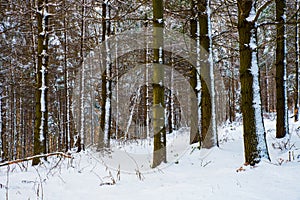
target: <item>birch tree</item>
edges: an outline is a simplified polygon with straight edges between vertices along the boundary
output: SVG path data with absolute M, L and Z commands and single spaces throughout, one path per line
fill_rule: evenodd
M 269 156 L 266 141 L 266 135 L 262 116 L 261 103 L 258 60 L 257 49 L 257 29 L 256 22 L 259 15 L 263 8 L 256 10 L 256 0 L 237 0 L 238 8 L 238 24 L 239 42 L 240 66 L 241 96 L 242 94 L 241 103 L 241 107 L 243 119 L 245 162 L 254 165 L 260 162 L 262 158 L 269 159 Z

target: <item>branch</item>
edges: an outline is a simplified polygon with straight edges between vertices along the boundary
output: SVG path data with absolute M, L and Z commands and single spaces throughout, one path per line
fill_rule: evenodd
M 72 156 L 64 153 L 62 152 L 52 152 L 54 153 L 45 154 L 37 155 L 21 159 L 14 160 L 5 162 L 4 163 L 0 163 L 0 167 L 9 165 L 18 163 L 26 161 L 32 160 L 36 158 L 40 158 L 53 156 L 57 155 L 55 156 L 60 156 L 66 158 L 72 158 Z
M 255 18 L 254 18 L 253 22 L 257 22 L 258 19 L 260 15 L 265 9 L 266 8 L 272 3 L 273 3 L 274 0 L 270 0 L 268 1 L 259 8 L 257 9 Z

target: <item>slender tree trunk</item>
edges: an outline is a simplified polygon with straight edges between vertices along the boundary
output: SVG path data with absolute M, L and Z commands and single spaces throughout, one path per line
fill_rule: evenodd
M 105 69 L 104 72 L 102 74 L 101 81 L 102 79 L 101 88 L 101 109 L 100 124 L 100 128 L 98 145 L 98 149 L 102 149 L 104 146 L 104 137 L 105 121 L 105 117 L 106 109 L 105 111 L 106 106 L 106 102 L 107 96 L 106 97 L 107 91 L 107 86 L 106 88 L 107 80 L 106 82 L 107 76 L 107 72 Z M 105 41 L 106 35 L 106 3 L 103 3 L 102 6 L 102 43 L 106 42 Z M 102 63 L 103 65 L 105 64 L 103 63 Z
M 238 30 L 239 36 L 240 68 L 241 91 L 242 97 L 241 102 L 241 106 L 243 118 L 244 140 L 245 162 L 254 165 L 260 162 L 262 157 L 269 158 L 266 141 L 266 137 L 262 115 L 261 104 L 260 87 L 257 51 L 257 28 L 254 21 L 256 13 L 256 1 L 242 0 L 238 0 Z
M 77 147 L 77 152 L 80 152 L 81 150 L 85 150 L 85 115 L 84 113 L 85 107 L 85 61 L 84 55 L 85 49 L 85 36 L 86 16 L 85 17 L 86 10 L 86 1 L 84 0 L 82 0 L 81 23 L 81 45 L 80 49 L 81 63 L 81 74 L 80 90 L 81 94 L 80 101 L 81 101 L 80 106 L 80 131 L 78 136 Z
M 235 106 L 236 108 L 235 101 L 235 83 L 234 72 L 234 68 L 232 72 L 232 77 L 230 78 L 231 82 L 231 106 L 230 111 L 231 109 L 230 116 L 230 120 L 231 122 L 235 121 Z
M 109 40 L 105 40 L 106 52 L 106 72 L 107 76 L 106 81 L 106 94 L 105 113 L 105 118 L 104 137 L 104 143 L 106 148 L 109 148 L 110 144 L 111 126 L 111 105 L 112 91 L 111 93 L 112 87 L 112 79 L 111 81 L 112 74 L 111 65 L 112 65 L 111 61 L 110 44 Z
M 68 60 L 68 54 L 67 50 L 68 44 L 68 35 L 67 31 L 68 21 L 68 10 L 65 10 L 65 13 L 63 21 L 64 25 L 64 96 L 65 100 L 64 113 L 64 125 L 65 151 L 67 152 L 70 148 L 70 104 L 69 85 L 69 79 Z M 66 7 L 66 3 L 64 0 L 64 8 L 67 9 L 69 9 Z
M 7 141 L 6 124 L 6 114 L 4 96 L 5 96 L 5 86 L 4 88 L 1 82 L 0 89 L 0 138 L 0 150 L 1 154 L 0 157 L 2 161 L 8 160 L 8 154 L 7 150 L 8 146 Z
M 276 45 L 277 43 L 276 50 L 276 106 L 277 117 L 276 126 L 276 138 L 283 138 L 288 132 L 288 111 L 287 102 L 286 73 L 286 38 L 285 34 L 286 34 L 285 22 L 286 14 L 285 16 L 286 8 L 286 4 L 285 0 L 276 0 L 276 20 L 277 24 L 276 25 L 277 32 Z
M 163 43 L 164 45 L 163 35 L 164 37 L 163 30 L 164 25 L 163 18 L 163 0 L 152 0 L 153 6 L 153 48 L 154 52 L 153 69 L 153 122 L 154 140 L 153 161 L 152 166 L 153 168 L 157 166 L 162 162 L 166 162 L 166 134 L 165 119 L 165 115 L 164 108 L 165 110 L 164 93 L 164 70 L 163 66 L 164 60 Z
M 297 122 L 299 117 L 299 26 L 298 22 L 295 26 L 295 58 L 296 56 L 295 63 L 295 77 L 296 75 L 295 82 L 295 86 L 294 103 L 294 121 Z M 296 10 L 300 9 L 299 8 L 299 4 L 298 0 L 296 0 L 295 3 Z M 299 18 L 298 16 L 298 12 L 295 17 L 296 18 L 295 20 L 297 23 Z
M 2 125 L 1 129 L 2 129 L 1 135 L 2 145 L 2 158 L 5 162 L 5 160 L 9 160 L 9 148 L 8 139 L 7 122 L 7 108 L 6 110 L 8 103 L 7 105 L 7 100 L 2 97 L 1 102 L 2 100 L 1 106 L 2 104 Z M 6 96 L 7 94 L 6 87 L 4 87 L 3 90 L 3 96 Z
M 106 138 L 106 147 L 109 148 L 110 146 L 110 142 L 112 126 L 112 108 L 111 104 L 112 98 L 112 78 L 113 76 L 112 71 L 112 67 L 111 48 L 110 41 L 108 40 L 106 40 L 106 49 L 107 53 L 106 64 L 106 69 L 108 74 L 107 97 L 108 97 L 107 100 L 106 107 L 107 105 L 106 112 L 106 134 L 105 132 Z M 111 19 L 110 21 L 111 15 L 111 5 L 109 0 L 107 1 L 108 5 L 108 23 L 107 33 L 108 37 L 110 37 L 112 33 L 111 32 Z
M 49 19 L 48 10 L 48 0 L 38 0 L 38 5 L 37 14 L 38 38 L 37 51 L 38 61 L 36 71 L 36 88 L 35 99 L 36 103 L 35 110 L 35 119 L 34 142 L 34 155 L 37 155 L 41 153 L 47 153 L 47 148 L 46 144 L 48 132 L 48 119 L 47 96 L 47 90 L 48 92 L 47 83 L 48 53 L 48 17 Z M 40 162 L 39 158 L 33 159 L 32 165 L 36 165 Z

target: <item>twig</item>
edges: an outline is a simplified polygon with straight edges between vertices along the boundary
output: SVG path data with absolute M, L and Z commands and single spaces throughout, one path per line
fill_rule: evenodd
M 7 169 L 7 174 L 6 187 L 6 200 L 9 200 L 8 187 L 9 189 L 9 176 L 10 166 L 8 166 Z
M 36 171 L 39 177 L 41 188 L 41 199 L 43 200 L 44 195 L 43 186 L 43 181 L 41 176 L 37 168 L 35 168 Z M 39 198 L 39 183 L 38 185 L 37 195 Z

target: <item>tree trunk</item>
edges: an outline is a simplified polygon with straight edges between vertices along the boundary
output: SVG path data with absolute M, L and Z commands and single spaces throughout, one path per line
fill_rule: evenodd
M 294 121 L 297 122 L 299 117 L 299 27 L 298 22 L 295 26 L 295 63 L 295 86 L 294 103 Z M 299 8 L 299 4 L 298 0 L 296 0 L 295 5 L 297 11 Z M 295 21 L 297 22 L 299 18 L 297 13 L 295 17 Z
M 286 4 L 285 0 L 276 0 L 276 23 L 277 21 L 276 27 L 277 31 L 276 44 L 277 44 L 276 49 L 276 106 L 277 117 L 276 126 L 276 138 L 283 138 L 288 132 L 288 115 L 287 100 L 286 77 L 286 39 L 285 32 L 286 34 L 285 27 L 285 16 Z
M 80 95 L 80 129 L 76 143 L 77 145 L 77 152 L 80 152 L 81 150 L 85 150 L 85 116 L 84 112 L 85 108 L 85 74 L 86 76 L 85 67 L 85 60 L 84 56 L 85 48 L 85 38 L 86 14 L 86 1 L 82 0 L 81 21 L 81 36 L 80 49 L 81 65 L 80 90 L 81 94 Z
M 200 47 L 207 52 L 200 52 L 201 58 L 201 103 L 201 134 L 202 138 L 201 138 L 204 148 L 210 148 L 217 145 L 216 124 L 215 110 L 214 87 L 213 63 L 211 51 L 212 45 L 211 46 L 210 19 L 210 15 L 209 0 L 201 0 L 198 5 L 199 9 L 200 41 Z
M 111 125 L 111 116 L 112 108 L 111 110 L 112 86 L 112 80 L 111 82 L 110 78 L 112 75 L 111 64 L 110 45 L 109 40 L 106 40 L 106 36 L 110 36 L 110 22 L 106 20 L 107 14 L 107 12 L 110 13 L 110 11 L 106 9 L 109 9 L 110 7 L 108 3 L 109 2 L 106 2 L 102 4 L 102 45 L 105 45 L 105 50 L 103 53 L 103 61 L 102 65 L 105 65 L 104 69 L 106 69 L 102 72 L 101 79 L 101 109 L 100 124 L 100 128 L 98 144 L 98 150 L 102 150 L 105 146 L 107 149 L 110 145 Z
M 49 16 L 48 13 L 47 0 L 38 0 L 37 24 L 38 28 L 38 42 L 37 51 L 38 61 L 36 71 L 36 88 L 35 99 L 36 103 L 35 110 L 35 118 L 34 141 L 34 155 L 37 155 L 41 153 L 47 153 L 47 148 L 46 144 L 48 132 L 48 119 L 47 96 L 47 79 L 48 57 L 48 20 Z M 39 158 L 34 158 L 32 164 L 36 166 L 40 162 Z
M 199 128 L 199 124 L 198 101 L 197 97 L 198 97 L 199 90 L 197 87 L 199 83 L 198 82 L 198 78 L 197 67 L 199 66 L 192 67 L 191 74 L 189 81 L 191 88 L 190 94 L 191 106 L 191 112 L 190 119 L 191 117 L 190 128 L 190 144 L 200 142 Z M 197 18 L 198 12 L 197 6 L 199 1 L 191 0 L 191 16 L 192 14 L 190 21 L 190 33 L 192 40 L 193 38 L 193 42 L 191 45 L 191 50 L 192 54 L 190 55 L 195 55 L 195 54 L 192 53 L 200 53 L 197 51 L 199 39 L 198 34 L 197 36 L 198 24 L 199 22 Z
M 68 54 L 67 50 L 68 44 L 68 35 L 67 31 L 68 21 L 68 11 L 66 11 L 63 21 L 64 27 L 64 72 L 64 94 L 65 98 L 64 115 L 64 127 L 65 149 L 66 153 L 71 147 L 70 144 L 70 103 L 69 78 L 68 59 Z M 66 5 L 63 6 L 66 8 Z M 64 3 L 65 4 L 66 4 L 65 0 Z
M 162 162 L 166 162 L 166 138 L 165 115 L 164 108 L 165 110 L 164 95 L 164 70 L 163 65 L 164 61 L 163 44 L 164 43 L 163 38 L 163 29 L 164 25 L 163 18 L 163 0 L 153 0 L 153 29 L 154 27 L 153 34 L 153 49 L 154 53 L 153 64 L 153 122 L 154 140 L 153 161 L 152 166 L 153 168 L 157 166 Z
M 1 133 L 0 138 L 1 136 L 0 140 L 1 144 L 0 143 L 1 150 L 0 148 L 1 153 L 0 157 L 2 161 L 8 160 L 8 148 L 7 137 L 6 120 L 6 108 L 5 110 L 6 104 L 4 99 L 6 95 L 5 92 L 5 86 L 4 88 L 2 84 L 0 86 L 0 135 Z
M 241 92 L 242 97 L 241 102 L 241 107 L 243 118 L 244 140 L 245 162 L 254 165 L 260 162 L 262 157 L 269 158 L 266 141 L 265 131 L 263 121 L 261 107 L 261 103 L 259 77 L 257 51 L 257 44 L 256 37 L 257 29 L 254 21 L 256 13 L 256 1 L 242 0 L 238 0 L 238 24 L 239 42 L 240 64 L 240 70 Z

